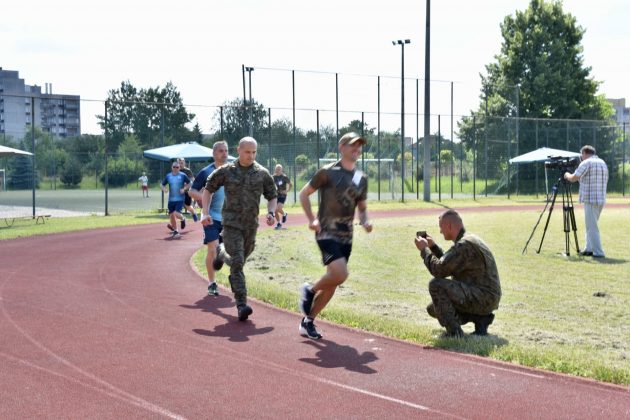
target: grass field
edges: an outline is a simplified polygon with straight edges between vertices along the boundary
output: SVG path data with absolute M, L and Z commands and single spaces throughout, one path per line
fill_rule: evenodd
M 536 253 L 544 227 L 547 212 L 523 256 L 522 251 L 542 209 L 533 207 L 521 212 L 468 213 L 464 216 L 467 229 L 482 236 L 494 252 L 501 275 L 503 298 L 488 337 L 468 337 L 463 340 L 439 339 L 442 330 L 436 320 L 427 315 L 424 307 L 431 302 L 426 285 L 431 277 L 422 264 L 413 242 L 414 232 L 421 228 L 433 233 L 445 250 L 451 245 L 441 240 L 435 215 L 377 220 L 372 235 L 357 230 L 349 267 L 351 275 L 322 314 L 323 319 L 397 338 L 530 366 L 621 384 L 630 385 L 630 290 L 628 278 L 630 264 L 626 250 L 630 235 L 628 209 L 605 209 L 601 221 L 602 238 L 609 258 L 601 260 L 576 255 L 574 241 L 571 233 L 571 258 L 560 255 L 565 249 L 561 210 L 553 212 L 540 255 Z M 281 231 L 263 230 L 258 236 L 256 250 L 245 267 L 250 295 L 268 303 L 297 312 L 298 286 L 305 281 L 312 282 L 324 272 L 313 236 L 304 226 Z M 583 214 L 579 208 L 575 213 L 578 224 L 578 242 L 583 246 Z M 194 257 L 197 268 L 203 273 L 205 251 L 201 250 Z M 227 287 L 227 270 L 219 272 L 218 281 Z M 473 330 L 472 323 L 463 327 L 467 333 Z
M 565 248 L 561 209 L 556 205 L 540 255 L 536 253 L 547 214 L 538 227 L 525 255 L 521 252 L 543 208 L 539 199 L 522 197 L 518 200 L 492 199 L 448 201 L 441 203 L 410 202 L 406 203 L 381 202 L 369 204 L 371 210 L 423 208 L 530 205 L 527 210 L 516 212 L 466 212 L 464 218 L 467 229 L 481 236 L 490 246 L 496 257 L 502 281 L 503 297 L 488 337 L 468 337 L 464 340 L 440 339 L 438 322 L 427 315 L 424 308 L 430 301 L 426 285 L 431 276 L 422 265 L 412 240 L 415 230 L 427 229 L 446 250 L 450 246 L 440 238 L 436 216 L 375 219 L 375 230 L 369 235 L 357 229 L 350 267 L 351 275 L 322 314 L 323 319 L 414 342 L 619 384 L 630 385 L 630 287 L 628 283 L 630 260 L 627 256 L 627 244 L 630 239 L 630 212 L 626 209 L 605 208 L 600 222 L 603 239 L 608 258 L 601 260 L 577 256 L 571 235 L 571 258 L 561 256 Z M 303 225 L 285 230 L 263 229 L 258 236 L 256 249 L 245 268 L 251 296 L 297 313 L 298 286 L 305 281 L 312 282 L 324 272 L 313 236 Z M 50 219 L 45 225 L 36 225 L 33 220 L 17 221 L 13 227 L 0 227 L 0 240 L 72 230 L 161 222 L 167 219 L 153 210 L 139 213 Z M 193 257 L 198 270 L 205 274 L 205 249 L 200 243 L 200 250 Z M 583 246 L 583 212 L 576 208 L 579 244 Z M 218 277 L 220 283 L 227 286 L 227 270 L 223 268 Z M 617 198 L 609 201 L 628 204 L 628 198 Z M 300 209 L 289 205 L 289 211 L 296 214 Z M 472 325 L 466 325 L 465 332 L 472 332 Z

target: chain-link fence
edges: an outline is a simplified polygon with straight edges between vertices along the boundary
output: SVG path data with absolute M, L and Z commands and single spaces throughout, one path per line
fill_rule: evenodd
M 22 98 L 24 109 L 30 108 L 30 124 L 8 124 L 9 114 L 4 113 L 0 144 L 34 152 L 34 157 L 0 156 L 0 206 L 32 206 L 96 213 L 122 212 L 137 209 L 156 209 L 165 207 L 159 186 L 169 168 L 165 162 L 144 158 L 143 150 L 184 142 L 195 141 L 207 147 L 222 139 L 228 140 L 230 155 L 236 155 L 236 146 L 241 137 L 251 134 L 259 143 L 257 160 L 272 171 L 276 164 L 282 164 L 295 187 L 288 201 L 296 201 L 297 192 L 321 166 L 338 158 L 337 139 L 347 131 L 356 131 L 369 139 L 357 167 L 368 174 L 370 200 L 418 200 L 424 197 L 423 184 L 425 143 L 423 117 L 417 108 L 405 115 L 406 135 L 401 139 L 401 113 L 376 111 L 347 111 L 335 109 L 266 108 L 254 101 L 237 101 L 223 106 L 181 105 L 153 102 L 80 101 L 80 110 L 61 104 L 44 104 L 41 109 L 56 109 L 44 125 L 37 122 L 36 98 Z M 430 199 L 522 194 L 546 194 L 548 176 L 554 181 L 559 177 L 540 163 L 509 165 L 509 159 L 541 147 L 547 147 L 577 152 L 583 144 L 592 144 L 610 168 L 609 192 L 626 195 L 630 154 L 628 150 L 626 127 L 606 121 L 558 120 L 475 116 L 463 117 L 448 115 L 431 115 L 431 137 L 427 139 L 431 165 Z M 139 178 L 143 172 L 150 178 L 150 194 L 148 199 L 141 197 Z M 92 134 L 77 135 L 68 129 L 73 112 L 82 114 L 79 132 Z M 200 170 L 208 162 L 190 162 L 193 172 Z

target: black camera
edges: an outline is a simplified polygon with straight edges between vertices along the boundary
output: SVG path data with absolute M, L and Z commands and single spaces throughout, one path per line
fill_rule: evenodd
M 557 168 L 561 173 L 570 172 L 576 168 L 580 163 L 580 157 L 575 157 L 549 156 L 547 161 L 545 161 L 545 167 L 551 169 Z
M 427 237 L 427 232 L 425 231 L 417 231 L 416 234 L 416 236 L 420 238 L 420 237 L 426 239 Z

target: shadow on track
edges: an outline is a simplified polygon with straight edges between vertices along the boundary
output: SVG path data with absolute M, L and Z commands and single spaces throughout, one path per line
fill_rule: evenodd
M 353 347 L 346 345 L 341 345 L 329 340 L 324 339 L 316 341 L 306 341 L 305 343 L 314 347 L 318 350 L 315 354 L 315 358 L 299 358 L 300 361 L 322 368 L 343 368 L 350 371 L 365 374 L 373 374 L 378 372 L 367 365 L 379 359 L 373 352 L 365 352 L 361 354 Z
M 236 313 L 234 304 L 231 299 L 225 296 L 212 297 L 206 296 L 199 300 L 192 305 L 180 305 L 180 307 L 191 309 L 195 309 L 210 313 L 226 320 L 224 324 L 218 325 L 212 330 L 196 328 L 191 331 L 201 335 L 212 337 L 222 337 L 234 342 L 244 342 L 248 341 L 250 336 L 265 334 L 274 330 L 274 327 L 269 327 L 257 328 L 255 323 L 250 320 L 244 322 L 238 321 L 237 315 L 229 315 L 220 310 L 227 308 Z

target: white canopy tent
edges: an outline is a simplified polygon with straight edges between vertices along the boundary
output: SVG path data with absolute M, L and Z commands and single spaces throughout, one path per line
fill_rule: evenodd
M 544 147 L 543 147 L 508 160 L 510 164 L 534 163 L 537 162 L 548 162 L 552 158 L 568 158 L 581 157 L 580 153 Z M 547 167 L 545 164 L 545 189 L 547 196 L 549 195 L 547 173 Z

